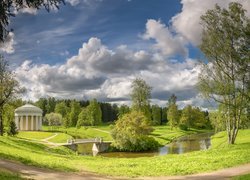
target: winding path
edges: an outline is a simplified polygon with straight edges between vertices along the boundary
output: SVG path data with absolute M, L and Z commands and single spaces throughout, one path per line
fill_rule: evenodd
M 85 171 L 86 172 L 74 173 L 68 173 L 45 169 L 32 166 L 25 165 L 20 163 L 8 160 L 1 160 L 0 158 L 0 168 L 3 169 L 10 170 L 8 171 L 19 173 L 25 178 L 41 180 L 49 179 L 58 180 L 64 179 L 65 180 L 99 180 L 122 179 L 127 179 L 129 178 L 117 177 L 111 177 L 100 175 Z M 165 177 L 167 176 L 157 177 L 139 177 L 135 179 L 142 180 L 181 180 L 185 179 L 192 180 L 211 180 L 218 179 L 223 180 L 230 179 L 231 177 L 250 173 L 250 163 L 248 164 L 242 165 L 235 167 L 220 170 L 209 173 L 203 173 L 184 176 L 171 176 Z

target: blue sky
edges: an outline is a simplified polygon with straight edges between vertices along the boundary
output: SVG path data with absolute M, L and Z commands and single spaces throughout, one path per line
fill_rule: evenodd
M 26 87 L 27 91 L 23 98 L 35 100 L 41 97 L 53 96 L 57 98 L 66 98 L 87 99 L 96 98 L 101 101 L 106 101 L 120 104 L 124 103 L 129 104 L 130 100 L 129 94 L 131 82 L 137 77 L 145 79 L 149 85 L 153 87 L 151 102 L 162 106 L 166 104 L 167 100 L 172 93 L 176 93 L 180 107 L 190 104 L 210 109 L 211 104 L 202 99 L 196 88 L 197 80 L 200 68 L 196 61 L 202 56 L 198 48 L 201 38 L 200 16 L 217 3 L 224 8 L 234 0 L 203 0 L 201 5 L 200 0 L 78 0 L 66 0 L 66 5 L 61 5 L 59 10 L 53 10 L 49 13 L 44 10 L 24 9 L 18 12 L 11 20 L 9 27 L 15 30 L 10 34 L 5 44 L 0 44 L 0 50 L 10 62 L 19 82 Z M 249 16 L 250 1 L 244 0 L 238 0 L 248 12 Z

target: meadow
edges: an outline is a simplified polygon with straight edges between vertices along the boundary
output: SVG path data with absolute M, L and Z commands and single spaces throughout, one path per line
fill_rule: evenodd
M 226 134 L 224 131 L 213 136 L 212 141 L 212 148 L 208 150 L 192 152 L 178 155 L 172 154 L 163 156 L 147 157 L 143 157 L 134 159 L 124 158 L 115 158 L 83 156 L 78 155 L 74 152 L 64 147 L 49 147 L 45 145 L 32 142 L 28 142 L 22 139 L 14 137 L 0 137 L 0 157 L 2 158 L 15 160 L 30 165 L 64 171 L 89 171 L 101 174 L 117 176 L 133 177 L 144 176 L 158 176 L 183 175 L 203 172 L 207 172 L 215 170 L 234 166 L 250 162 L 250 129 L 245 130 L 241 130 L 234 145 L 227 145 L 227 139 Z M 163 134 L 169 134 L 169 136 L 164 135 L 163 138 L 167 141 L 171 141 L 171 137 L 177 137 L 173 133 L 167 131 Z M 160 127 L 154 131 L 152 136 L 156 136 L 159 139 L 161 139 Z M 182 131 L 178 130 L 178 135 L 184 135 Z M 102 130 L 108 131 L 108 127 L 104 127 Z M 105 133 L 98 130 L 97 131 L 101 133 Z M 91 133 L 95 127 L 90 131 Z M 83 131 L 81 128 L 79 131 Z

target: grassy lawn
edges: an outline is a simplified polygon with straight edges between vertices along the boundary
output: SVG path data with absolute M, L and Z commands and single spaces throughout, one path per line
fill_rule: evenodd
M 20 178 L 22 177 L 18 174 L 11 172 L 8 171 L 3 169 L 0 169 L 0 179 L 5 180 L 21 180 L 24 178 Z
M 223 168 L 230 167 L 250 162 L 250 130 L 241 130 L 237 138 L 235 145 L 219 145 L 226 141 L 226 133 L 220 133 L 214 136 L 211 143 L 218 146 L 206 151 L 199 151 L 177 155 L 173 154 L 169 155 L 153 157 L 145 157 L 133 159 L 125 158 L 111 158 L 101 157 L 79 156 L 66 148 L 62 147 L 49 149 L 47 146 L 30 142 L 23 141 L 14 137 L 0 137 L 0 157 L 20 161 L 26 164 L 66 171 L 77 171 L 86 170 L 96 172 L 102 174 L 133 177 L 142 176 L 159 176 L 178 175 L 182 175 L 203 172 L 207 172 Z
M 58 135 L 53 138 L 48 140 L 48 141 L 56 143 L 66 143 L 68 139 L 71 139 L 73 137 L 69 135 L 64 133 L 58 133 Z
M 20 131 L 17 136 L 17 137 L 21 138 L 30 139 L 37 140 L 41 140 L 49 137 L 54 135 L 54 133 L 50 132 L 34 131 Z

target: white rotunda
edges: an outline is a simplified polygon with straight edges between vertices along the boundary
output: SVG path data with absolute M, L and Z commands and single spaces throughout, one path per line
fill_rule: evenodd
M 18 130 L 23 131 L 34 131 L 41 130 L 42 126 L 42 115 L 43 111 L 39 108 L 35 106 L 30 104 L 26 104 L 26 105 L 20 107 L 15 110 L 15 122 L 18 129 Z

